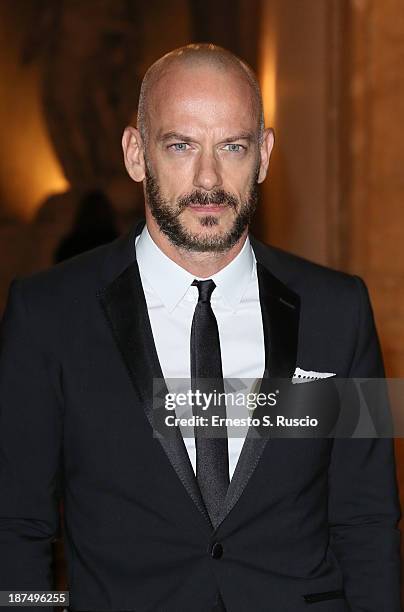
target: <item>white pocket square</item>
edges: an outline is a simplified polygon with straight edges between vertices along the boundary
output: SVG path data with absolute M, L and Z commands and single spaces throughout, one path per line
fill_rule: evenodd
M 336 373 L 326 372 L 307 371 L 297 367 L 295 370 L 292 380 L 292 383 L 302 383 L 331 377 L 336 376 Z

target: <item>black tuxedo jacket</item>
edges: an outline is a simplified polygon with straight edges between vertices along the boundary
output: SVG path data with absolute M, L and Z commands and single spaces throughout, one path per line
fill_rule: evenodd
M 125 237 L 28 278 L 13 281 L 2 326 L 0 370 L 0 590 L 44 590 L 52 588 L 50 547 L 58 528 L 58 497 L 63 496 L 65 537 L 71 610 L 154 612 L 210 612 L 219 592 L 228 612 L 363 612 L 399 612 L 399 511 L 392 441 L 387 439 L 247 439 L 231 482 L 221 520 L 214 528 L 207 515 L 181 435 L 169 440 L 153 437 L 151 423 L 153 377 L 162 377 L 135 256 L 134 239 L 142 224 Z M 270 376 L 292 377 L 296 366 L 309 370 L 334 372 L 341 377 L 383 377 L 382 359 L 366 288 L 360 278 L 336 272 L 251 240 L 258 264 L 259 287 L 266 346 L 266 366 Z

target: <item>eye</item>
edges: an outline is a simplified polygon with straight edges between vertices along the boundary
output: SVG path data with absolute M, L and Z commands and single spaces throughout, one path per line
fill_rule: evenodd
M 226 144 L 223 148 L 228 151 L 231 152 L 238 153 L 242 152 L 247 148 L 243 146 L 244 145 L 233 143 L 228 143 L 230 144 Z
M 187 150 L 187 147 L 189 147 L 188 143 L 174 143 L 170 145 L 169 144 L 168 149 L 171 150 L 178 152 L 183 152 Z

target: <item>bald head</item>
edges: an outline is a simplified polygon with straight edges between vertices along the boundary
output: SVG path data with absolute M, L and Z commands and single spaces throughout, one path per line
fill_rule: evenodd
M 191 69 L 208 68 L 223 73 L 227 78 L 232 75 L 247 84 L 251 93 L 252 107 L 257 119 L 257 126 L 260 142 L 264 131 L 264 122 L 261 92 L 257 79 L 253 71 L 246 63 L 230 52 L 218 46 L 211 44 L 191 44 L 175 50 L 165 55 L 154 63 L 147 71 L 142 82 L 138 105 L 137 126 L 145 144 L 148 136 L 150 107 L 152 103 L 154 90 L 163 78 L 170 75 L 174 76 L 176 70 L 187 68 Z
M 218 271 L 216 256 L 234 257 L 242 247 L 257 201 L 257 186 L 265 180 L 274 141 L 273 129 L 264 129 L 261 95 L 256 77 L 247 64 L 229 52 L 216 45 L 187 45 L 171 52 L 160 59 L 149 68 L 143 80 L 139 102 L 137 128 L 128 125 L 124 131 L 122 142 L 126 168 L 131 178 L 137 182 L 143 182 L 147 228 L 155 243 L 172 259 L 187 269 L 189 256 L 184 254 L 213 253 L 213 268 Z M 205 264 L 200 262 L 205 272 L 198 276 L 206 276 Z

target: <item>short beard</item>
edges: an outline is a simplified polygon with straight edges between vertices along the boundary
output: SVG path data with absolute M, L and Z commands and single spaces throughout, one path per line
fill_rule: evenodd
M 247 194 L 246 201 L 242 202 L 232 194 L 221 189 L 217 189 L 211 192 L 204 192 L 200 190 L 195 190 L 177 200 L 175 209 L 163 198 L 159 184 L 146 161 L 145 185 L 146 199 L 151 213 L 158 225 L 160 230 L 164 233 L 173 245 L 187 251 L 200 252 L 210 252 L 223 253 L 230 249 L 238 242 L 245 230 L 250 224 L 256 209 L 258 194 L 257 182 L 259 170 L 258 163 Z M 192 203 L 196 203 L 202 206 L 213 203 L 232 207 L 235 211 L 239 210 L 229 231 L 219 236 L 202 236 L 192 233 L 182 226 L 179 216 Z M 212 227 L 221 223 L 215 215 L 207 215 L 200 218 L 201 227 Z

